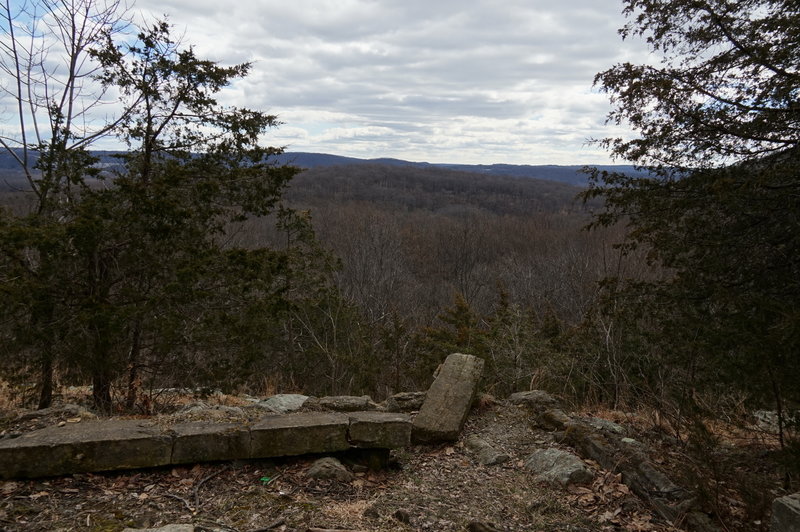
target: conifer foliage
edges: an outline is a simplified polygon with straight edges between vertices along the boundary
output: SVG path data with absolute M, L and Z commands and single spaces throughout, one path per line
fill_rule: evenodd
M 601 141 L 616 155 L 651 169 L 651 177 L 635 178 L 596 172 L 586 198 L 603 197 L 607 205 L 594 222 L 599 225 L 625 221 L 629 228 L 625 249 L 645 249 L 651 264 L 659 266 L 662 273 L 656 281 L 613 284 L 617 317 L 630 309 L 620 327 L 638 333 L 645 346 L 628 374 L 631 381 L 654 392 L 654 397 L 673 397 L 700 408 L 703 396 L 744 398 L 747 404 L 777 408 L 782 423 L 789 420 L 785 410 L 800 406 L 800 253 L 800 5 L 790 0 L 624 0 L 624 11 L 630 21 L 621 31 L 623 37 L 643 36 L 660 62 L 649 65 L 619 64 L 597 75 L 596 84 L 610 95 L 614 107 L 608 121 L 630 124 L 640 134 L 636 139 L 612 138 Z
M 118 118 L 90 133 L 63 125 L 78 120 L 85 107 L 50 105 L 40 109 L 54 124 L 51 135 L 34 145 L 24 136 L 32 126 L 21 119 L 17 146 L 7 143 L 13 154 L 36 153 L 34 165 L 20 158 L 38 200 L 29 213 L 0 213 L 0 293 L 2 297 L 2 342 L 23 363 L 40 363 L 41 406 L 47 406 L 53 371 L 91 378 L 95 406 L 108 412 L 114 405 L 114 385 L 131 409 L 140 401 L 143 381 L 164 386 L 188 386 L 198 381 L 229 385 L 283 350 L 286 328 L 281 326 L 293 305 L 324 285 L 324 260 L 319 261 L 308 218 L 282 205 L 281 195 L 296 169 L 272 164 L 269 158 L 281 150 L 260 145 L 262 136 L 278 123 L 275 117 L 258 111 L 221 106 L 216 99 L 221 90 L 248 72 L 249 64 L 226 67 L 198 58 L 192 49 L 174 41 L 167 22 L 157 22 L 123 37 L 101 19 L 100 27 L 82 49 L 66 59 L 90 66 L 80 90 L 92 86 L 97 94 L 119 94 Z M 111 7 L 91 0 L 63 4 L 82 7 L 66 14 L 60 2 L 45 2 L 16 15 L 7 4 L 7 31 L 13 44 L 13 30 L 32 21 L 35 14 L 66 24 L 96 20 Z M 291 229 L 294 239 L 284 246 L 237 245 L 233 232 L 243 222 L 272 225 L 275 233 Z M 129 149 L 101 171 L 86 149 L 98 132 L 120 138 Z M 24 58 L 7 48 L 6 64 L 25 64 Z M 62 82 L 45 76 L 40 87 Z M 23 87 L 17 95 L 23 102 L 30 92 Z

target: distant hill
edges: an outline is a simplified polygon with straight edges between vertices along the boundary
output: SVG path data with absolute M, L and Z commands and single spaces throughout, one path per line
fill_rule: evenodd
M 356 165 L 375 165 L 399 167 L 411 167 L 423 169 L 443 169 L 484 175 L 532 178 L 569 184 L 579 186 L 587 186 L 588 176 L 582 172 L 583 165 L 523 165 L 501 164 L 481 165 L 414 162 L 390 158 L 363 159 L 318 153 L 298 152 L 287 152 L 276 157 L 279 164 L 289 164 L 306 169 Z M 26 188 L 27 184 L 23 175 L 19 170 L 16 162 L 11 155 L 3 150 L 0 154 L 0 189 Z M 641 174 L 632 165 L 601 165 L 598 169 L 637 175 Z M 120 153 L 113 151 L 98 151 L 94 153 L 101 159 L 101 164 L 112 165 L 116 162 L 114 155 Z
M 588 176 L 582 171 L 585 165 L 522 165 L 502 164 L 480 165 L 445 163 L 412 162 L 393 158 L 363 159 L 324 154 L 301 152 L 287 152 L 277 157 L 282 164 L 290 164 L 303 168 L 312 168 L 359 164 L 437 168 L 490 175 L 533 178 L 570 184 L 580 186 L 586 186 L 588 182 Z M 601 170 L 636 175 L 643 174 L 631 165 L 596 165 Z

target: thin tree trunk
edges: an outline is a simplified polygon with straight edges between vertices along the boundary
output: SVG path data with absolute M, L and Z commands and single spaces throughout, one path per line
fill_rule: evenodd
M 38 405 L 38 409 L 42 409 L 50 407 L 52 405 L 53 393 L 53 374 L 54 372 L 52 354 L 48 351 L 43 357 L 41 362 L 40 385 L 40 393 Z
M 108 414 L 110 414 L 112 410 L 111 387 L 111 379 L 106 371 L 102 370 L 96 370 L 93 376 L 93 399 L 94 407 L 99 411 Z
M 136 404 L 138 390 L 140 386 L 138 372 L 139 366 L 138 364 L 141 347 L 140 343 L 141 331 L 140 322 L 137 320 L 134 326 L 132 343 L 128 363 L 128 380 L 127 385 L 126 408 L 132 411 Z

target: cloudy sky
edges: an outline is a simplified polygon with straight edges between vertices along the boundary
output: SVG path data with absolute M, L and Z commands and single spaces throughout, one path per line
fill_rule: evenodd
M 367 158 L 394 157 L 418 161 L 462 163 L 575 164 L 608 162 L 607 154 L 586 140 L 621 132 L 603 124 L 609 108 L 607 97 L 591 87 L 595 73 L 623 60 L 646 61 L 642 43 L 622 42 L 616 31 L 623 23 L 619 0 L 311 0 L 137 0 L 136 8 L 157 17 L 165 14 L 200 55 L 226 63 L 250 61 L 255 65 L 250 76 L 227 91 L 226 102 L 276 113 L 284 124 L 267 139 L 271 144 L 288 146 L 289 151 L 312 151 Z

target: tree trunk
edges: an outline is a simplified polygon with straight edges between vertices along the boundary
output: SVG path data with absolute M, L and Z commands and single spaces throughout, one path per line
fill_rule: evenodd
M 96 370 L 93 376 L 93 401 L 95 409 L 103 413 L 110 414 L 112 410 L 111 387 L 111 379 L 107 372 L 103 370 Z
M 38 409 L 42 409 L 50 407 L 52 405 L 53 393 L 53 361 L 51 353 L 48 350 L 42 358 L 40 378 L 40 393 L 38 405 Z
M 140 322 L 137 320 L 134 326 L 132 342 L 128 364 L 128 377 L 126 403 L 125 405 L 127 410 L 133 410 L 136 404 L 138 390 L 140 386 L 138 371 L 139 367 L 138 363 L 140 350 L 141 348 L 140 343 L 141 329 Z

